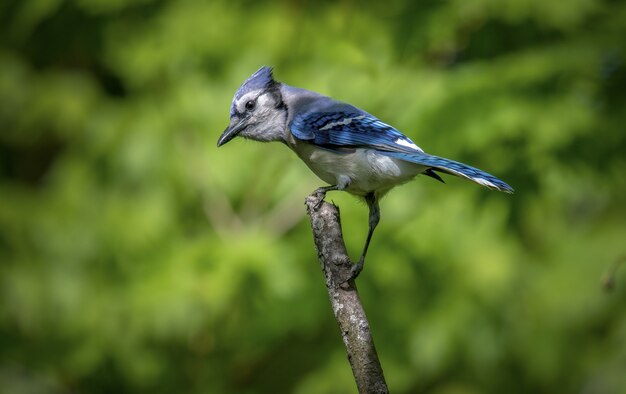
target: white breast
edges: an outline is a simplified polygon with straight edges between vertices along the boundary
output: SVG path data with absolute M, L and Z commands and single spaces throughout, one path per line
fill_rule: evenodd
M 314 173 L 323 180 L 331 185 L 338 185 L 340 189 L 344 189 L 354 194 L 363 195 L 373 192 L 382 195 L 395 186 L 408 181 L 418 174 L 424 171 L 427 167 L 382 155 L 373 150 L 367 149 L 357 149 L 349 153 L 337 153 L 333 151 L 322 149 L 306 143 L 299 143 L 291 147 Z

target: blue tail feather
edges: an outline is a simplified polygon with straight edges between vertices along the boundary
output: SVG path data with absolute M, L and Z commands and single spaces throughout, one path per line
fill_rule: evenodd
M 459 162 L 448 159 L 419 152 L 413 153 L 398 152 L 378 151 L 378 153 L 391 157 L 430 167 L 435 170 L 462 177 L 489 188 L 508 193 L 514 193 L 513 188 L 506 183 L 494 176 L 481 170 Z

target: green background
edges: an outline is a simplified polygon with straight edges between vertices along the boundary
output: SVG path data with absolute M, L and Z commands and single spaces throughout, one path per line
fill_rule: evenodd
M 262 65 L 274 65 L 276 79 L 353 103 L 400 129 L 428 152 L 472 164 L 498 176 L 516 188 L 514 196 L 495 192 L 450 176 L 444 185 L 422 176 L 390 193 L 381 203 L 382 218 L 358 283 L 390 389 L 396 393 L 626 393 L 626 267 L 617 272 L 614 291 L 604 291 L 600 280 L 626 250 L 626 4 L 616 1 L 476 0 L 369 2 L 282 1 L 14 0 L 0 3 L 0 378 L 1 391 L 9 393 L 354 393 L 356 389 L 323 283 L 303 205 L 304 197 L 322 183 L 285 146 L 236 140 L 217 150 L 215 141 L 226 126 L 232 96 L 241 82 Z M 328 194 L 340 207 L 348 250 L 357 259 L 367 230 L 367 207 L 343 192 Z

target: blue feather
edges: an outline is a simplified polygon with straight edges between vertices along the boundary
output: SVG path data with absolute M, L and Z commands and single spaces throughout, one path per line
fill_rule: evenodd
M 459 162 L 424 153 L 407 153 L 401 152 L 379 151 L 380 154 L 399 159 L 430 167 L 439 171 L 466 178 L 487 187 L 508 193 L 514 193 L 513 188 L 506 183 L 494 176 L 481 170 Z
M 296 138 L 329 148 L 365 148 L 406 152 L 423 152 L 410 139 L 391 126 L 384 123 L 375 117 L 364 112 L 352 112 L 342 111 L 340 112 L 323 112 L 309 113 L 295 118 L 291 124 L 291 132 Z
M 465 164 L 425 153 L 407 137 L 398 130 L 363 111 L 355 110 L 353 111 L 321 112 L 308 113 L 295 117 L 290 126 L 292 134 L 297 138 L 324 148 L 341 152 L 348 148 L 374 149 L 380 154 L 402 160 L 430 167 L 438 171 L 466 178 L 487 187 L 512 194 L 513 189 L 507 184 L 494 176 L 483 171 Z
M 235 94 L 231 107 L 230 114 L 231 118 L 234 115 L 236 110 L 235 103 L 247 93 L 256 90 L 267 89 L 271 89 L 272 86 L 278 84 L 273 77 L 273 70 L 271 67 L 263 66 L 247 79 L 239 88 Z

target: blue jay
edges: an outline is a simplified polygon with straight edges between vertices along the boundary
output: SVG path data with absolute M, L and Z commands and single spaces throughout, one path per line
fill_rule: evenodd
M 465 178 L 489 188 L 512 194 L 513 189 L 503 181 L 483 171 L 455 161 L 427 154 L 404 134 L 370 114 L 358 108 L 311 91 L 286 85 L 275 80 L 270 67 L 262 67 L 244 82 L 235 93 L 230 110 L 230 123 L 217 142 L 218 148 L 238 136 L 262 142 L 279 141 L 291 148 L 317 176 L 330 185 L 316 189 L 324 197 L 327 191 L 342 190 L 365 199 L 369 209 L 369 230 L 359 262 L 352 266 L 352 278 L 356 278 L 363 268 L 365 258 L 372 235 L 380 219 L 379 200 L 391 189 L 412 179 L 420 173 L 444 182 L 436 172 L 446 173 Z

